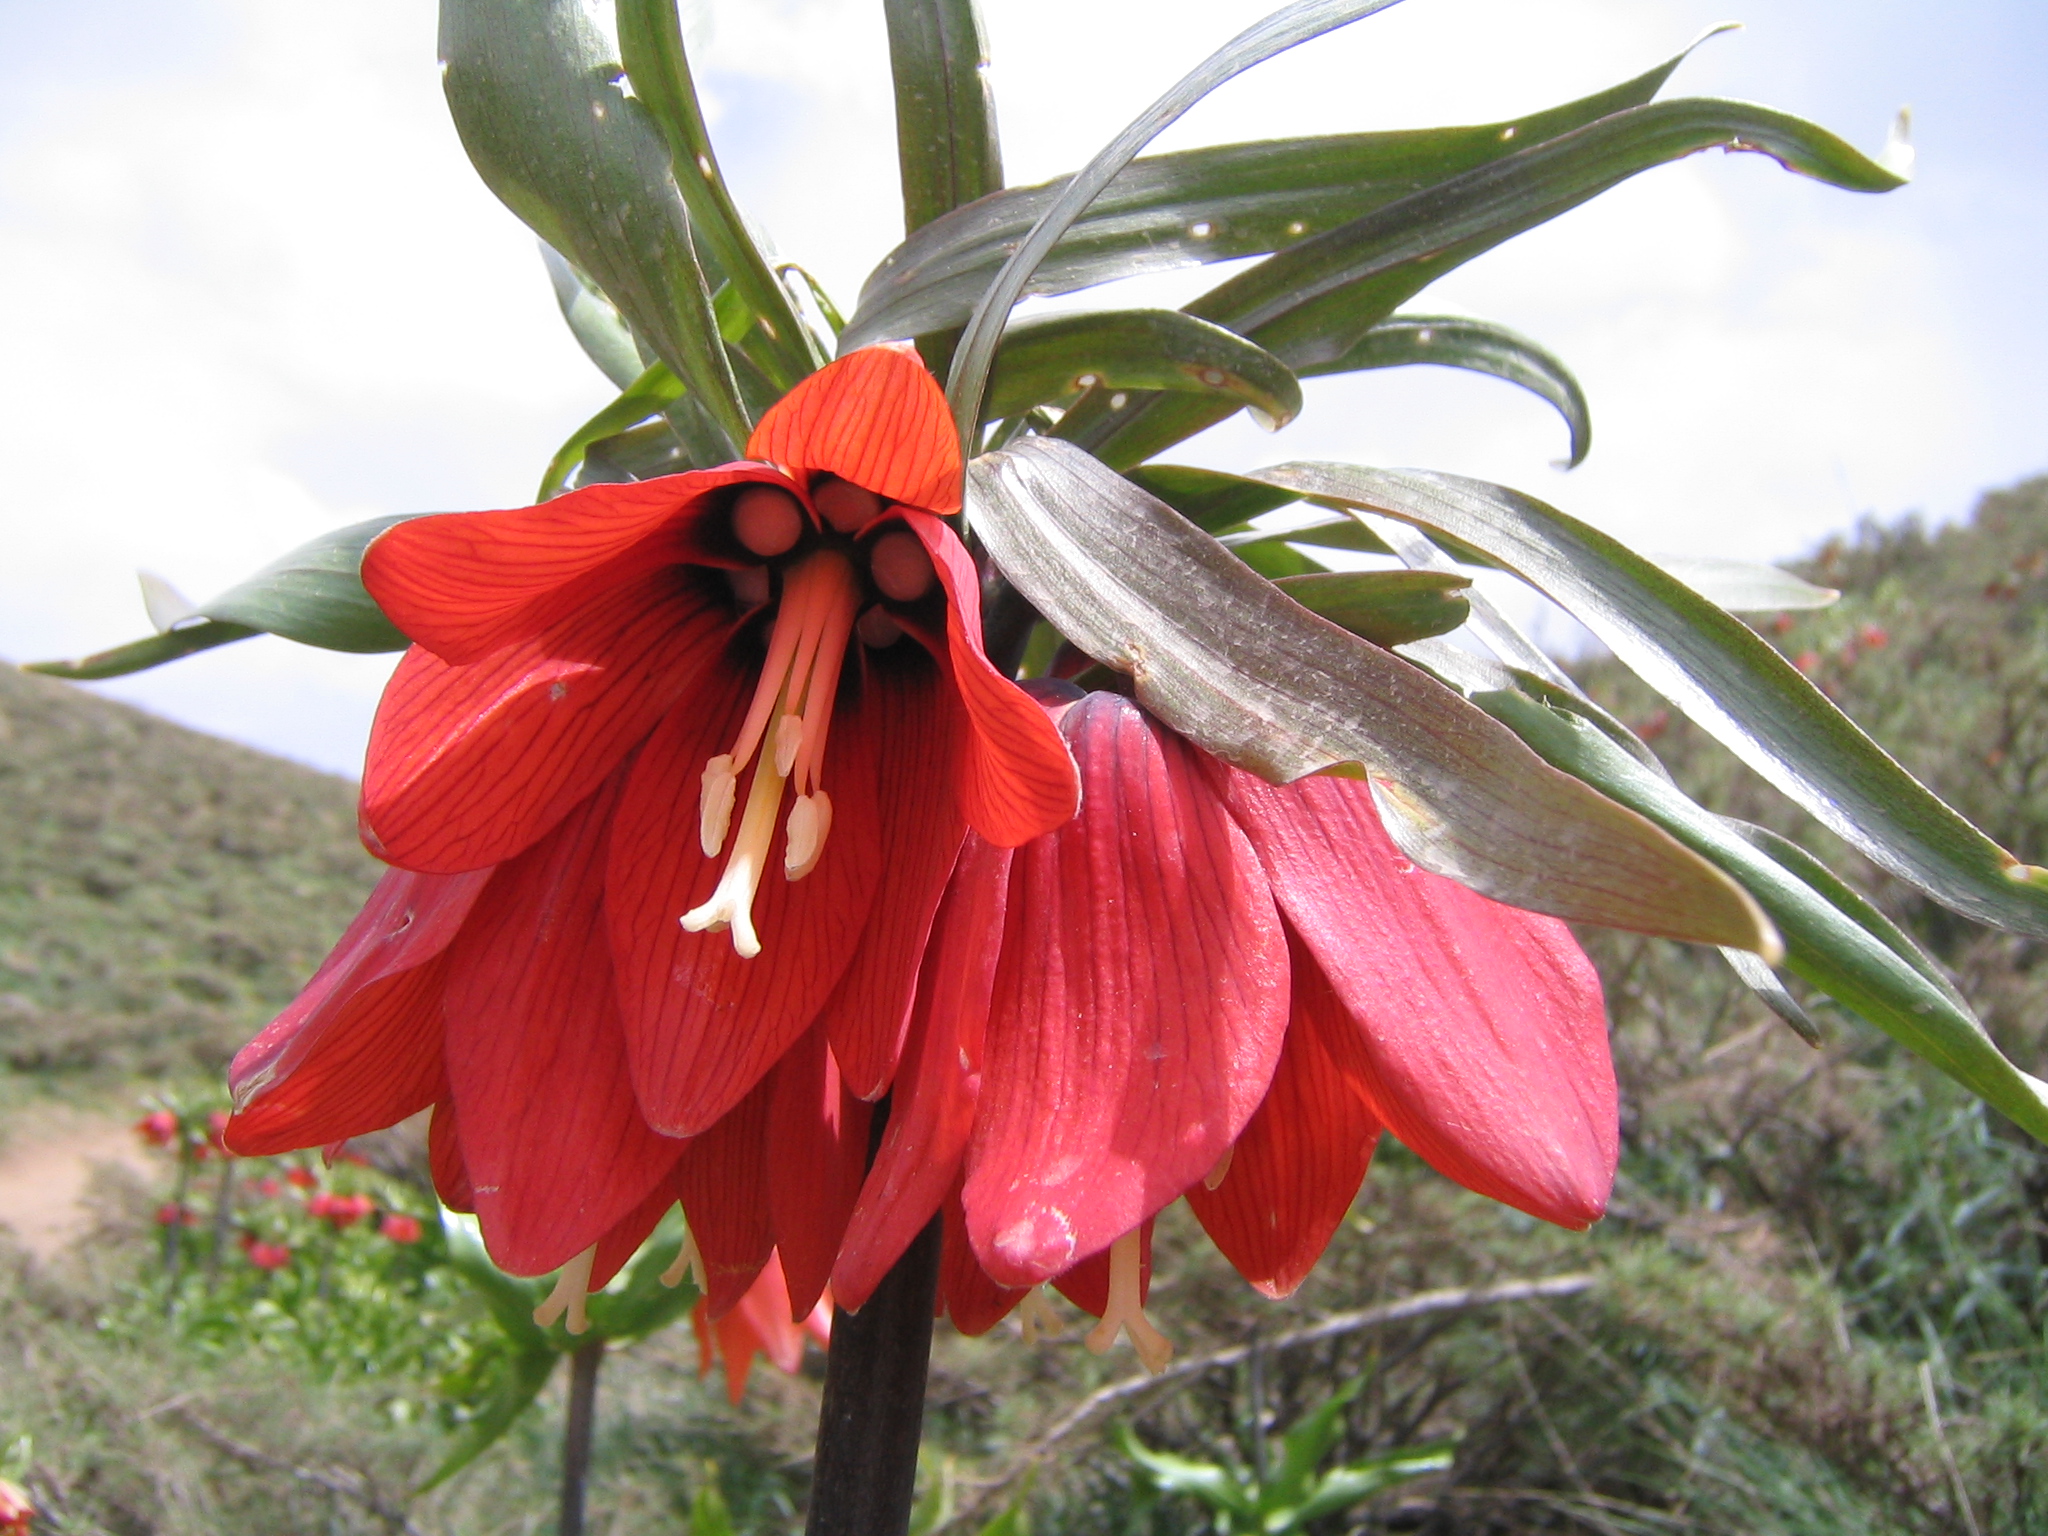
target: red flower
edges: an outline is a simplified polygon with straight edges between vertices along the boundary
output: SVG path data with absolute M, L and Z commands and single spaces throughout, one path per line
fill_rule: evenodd
M 327 1221 L 338 1231 L 346 1229 L 371 1214 L 374 1202 L 365 1194 L 347 1195 L 323 1192 L 312 1197 L 306 1204 L 306 1212 L 313 1218 Z
M 265 1242 L 245 1233 L 242 1239 L 242 1246 L 251 1263 L 264 1271 L 275 1271 L 290 1265 L 292 1258 L 292 1251 L 287 1245 Z
M 294 1165 L 287 1170 L 285 1177 L 290 1184 L 300 1189 L 312 1189 L 318 1185 L 318 1176 L 308 1168 Z
M 280 1180 L 270 1177 L 265 1177 L 256 1181 L 254 1187 L 255 1193 L 260 1197 L 268 1199 L 278 1198 L 282 1195 L 284 1186 Z
M 400 1213 L 387 1213 L 382 1219 L 378 1229 L 381 1236 L 396 1244 L 407 1245 L 420 1241 L 423 1235 L 423 1225 L 418 1218 Z
M 180 1126 L 176 1114 L 168 1110 L 157 1110 L 145 1116 L 134 1124 L 133 1131 L 149 1145 L 162 1148 L 173 1146 L 179 1138 Z
M 806 1333 L 816 1340 L 821 1348 L 828 1348 L 833 1308 L 829 1294 L 821 1297 L 800 1324 L 791 1318 L 791 1306 L 780 1263 L 772 1256 L 744 1296 L 728 1311 L 714 1321 L 708 1299 L 698 1303 L 690 1318 L 698 1341 L 700 1377 L 709 1376 L 715 1355 L 724 1366 L 729 1400 L 736 1405 L 742 1400 L 755 1355 L 762 1354 L 786 1374 L 794 1374 L 801 1364 Z
M 0 1478 L 0 1536 L 29 1536 L 35 1511 L 33 1504 L 26 1491 L 9 1481 Z
M 751 461 L 634 484 L 589 487 L 538 507 L 418 519 L 391 529 L 368 549 L 364 582 L 414 644 L 387 689 L 372 733 L 360 813 L 366 842 L 395 868 L 298 1000 L 235 1059 L 233 1146 L 246 1154 L 333 1143 L 436 1105 L 431 1140 L 443 1199 L 475 1206 L 491 1255 L 509 1271 L 540 1274 L 586 1253 L 593 1285 L 679 1194 L 709 1265 L 714 1312 L 734 1304 L 778 1244 L 803 1310 L 821 1290 L 860 1175 L 867 1106 L 893 1079 L 927 930 L 968 827 L 993 847 L 1023 844 L 1071 816 L 1078 791 L 1072 762 L 1046 715 L 981 655 L 976 569 L 942 516 L 957 510 L 961 469 L 944 398 L 908 348 L 866 348 L 811 376 L 764 416 L 747 446 Z M 795 1171 L 765 1198 L 768 1160 Z
M 155 1223 L 160 1226 L 197 1225 L 199 1220 L 197 1213 L 177 1202 L 165 1202 L 158 1207 L 154 1214 Z
M 1077 1303 L 1140 1331 L 1145 1228 L 1156 1211 L 1184 1194 L 1217 1244 L 1254 1286 L 1277 1297 L 1299 1285 L 1352 1204 L 1383 1126 L 1441 1172 L 1485 1195 L 1564 1226 L 1581 1229 L 1602 1215 L 1618 1152 L 1616 1095 L 1598 978 L 1562 923 L 1490 901 L 1403 858 L 1383 831 L 1367 783 L 1322 775 L 1277 788 L 1201 753 L 1119 696 L 1039 685 L 1080 765 L 1085 795 L 1076 820 L 1012 852 L 969 839 L 932 935 L 891 1118 L 832 1276 L 841 1305 L 858 1306 L 935 1211 L 949 1210 L 942 1290 L 963 1330 L 985 1330 L 1030 1286 L 1058 1276 Z

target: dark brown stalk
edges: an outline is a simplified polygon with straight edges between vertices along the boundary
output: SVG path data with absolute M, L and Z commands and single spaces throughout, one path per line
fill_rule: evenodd
M 594 1427 L 598 1377 L 606 1346 L 601 1336 L 578 1348 L 571 1357 L 572 1366 L 564 1437 L 559 1536 L 583 1536 L 585 1503 Z

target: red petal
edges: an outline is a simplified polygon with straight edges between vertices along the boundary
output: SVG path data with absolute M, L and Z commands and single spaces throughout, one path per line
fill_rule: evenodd
M 1213 1192 L 1198 1183 L 1186 1192 L 1187 1201 L 1219 1249 L 1254 1287 L 1274 1298 L 1289 1296 L 1313 1267 L 1350 1208 L 1363 1182 L 1381 1127 L 1333 1057 L 1331 1038 L 1343 1049 L 1351 1022 L 1310 959 L 1297 953 L 1292 979 L 1292 1018 L 1269 1093 L 1234 1148 L 1225 1177 Z
M 868 1153 L 871 1106 L 845 1092 L 822 1026 L 815 1026 L 781 1059 L 774 1072 L 767 1147 L 771 1220 L 777 1249 L 781 1257 L 793 1323 L 808 1315 L 824 1292 L 861 1184 Z
M 907 1026 L 918 968 L 935 912 L 966 830 L 952 787 L 952 766 L 962 726 L 949 692 L 920 657 L 918 675 L 875 666 L 868 673 L 868 697 L 875 711 L 890 722 L 879 743 L 879 878 L 866 924 L 848 969 L 823 1011 L 833 1050 L 851 1091 L 870 1101 L 890 1087 Z
M 527 853 L 497 870 L 451 951 L 446 1004 L 448 1064 L 465 1164 L 471 1176 L 486 1245 L 500 1266 L 516 1274 L 545 1274 L 596 1242 L 666 1175 L 682 1148 L 648 1128 L 634 1103 L 602 920 L 603 849 L 620 782 L 617 777 Z
M 699 787 L 705 762 L 731 748 L 753 689 L 752 678 L 733 672 L 672 712 L 657 728 L 636 761 L 617 820 L 607 884 L 608 918 L 637 1091 L 650 1123 L 673 1135 L 699 1134 L 737 1103 L 811 1024 L 846 970 L 869 912 L 877 875 L 879 827 L 874 772 L 887 722 L 868 704 L 836 711 L 822 782 L 833 803 L 833 821 L 822 856 L 810 876 L 792 883 L 782 875 L 784 831 L 776 830 L 752 913 L 762 952 L 752 960 L 737 956 L 729 933 L 684 932 L 678 919 L 711 896 L 739 830 L 738 810 L 722 854 L 706 859 L 699 843 Z
M 1028 1292 L 1026 1288 L 1004 1288 L 991 1279 L 975 1257 L 965 1229 L 965 1220 L 960 1203 L 960 1182 L 957 1178 L 945 1206 L 939 1293 L 939 1303 L 961 1334 L 976 1338 L 986 1333 L 1013 1310 Z
M 391 863 L 433 872 L 457 872 L 503 861 L 529 846 L 594 790 L 676 702 L 693 689 L 726 642 L 731 620 L 725 606 L 695 590 L 686 574 L 663 570 L 609 590 L 542 634 L 467 666 L 451 667 L 418 646 L 407 653 L 380 701 L 368 751 L 360 817 L 365 845 Z
M 473 1215 L 475 1209 L 474 1190 L 462 1158 L 453 1102 L 443 1099 L 434 1106 L 429 1132 L 429 1164 L 434 1188 L 443 1205 L 454 1211 Z
M 885 500 L 940 513 L 955 513 L 961 505 L 962 465 L 952 417 L 943 393 L 910 345 L 869 346 L 837 360 L 803 380 L 761 418 L 746 446 L 748 456 L 785 466 L 801 483 L 817 472 L 830 473 L 876 493 Z
M 1276 899 L 1355 1023 L 1361 1074 L 1376 1114 L 1393 1134 L 1439 1171 L 1481 1193 L 1568 1228 L 1583 1228 L 1603 1214 L 1619 1144 L 1616 1091 L 1598 977 L 1563 923 L 1499 904 L 1407 861 L 1384 834 L 1365 783 L 1318 776 L 1279 788 L 1217 763 L 1212 768 L 1271 876 Z
M 692 521 L 709 507 L 709 493 L 740 482 L 787 483 L 764 465 L 737 465 L 638 482 L 587 487 L 539 506 L 427 517 L 396 525 L 373 541 L 363 558 L 362 580 L 383 611 L 409 638 L 452 663 L 469 663 L 518 640 L 529 638 L 559 618 L 557 598 L 577 582 L 634 553 L 664 563 L 703 557 L 706 540 L 693 536 Z M 627 558 L 613 574 L 621 581 L 645 568 L 642 560 Z
M 704 1267 L 712 1318 L 721 1318 L 740 1301 L 768 1261 L 773 1248 L 766 1139 L 773 1080 L 767 1077 L 707 1132 L 689 1141 L 674 1173 L 675 1185 Z
M 963 1202 L 976 1252 L 997 1282 L 1022 1286 L 1059 1274 L 1133 1228 L 1207 1173 L 1239 1135 L 1265 1093 L 1279 1053 L 1288 1011 L 1287 951 L 1281 926 L 1251 846 L 1208 787 L 1192 749 L 1117 695 L 1096 694 L 1068 709 L 1060 725 L 1082 766 L 1084 808 L 1072 824 L 1017 851 L 988 1030 L 986 1068 Z
M 1103 1314 L 1108 1302 L 1110 1273 L 1110 1256 L 1106 1248 L 1093 1254 L 1053 1280 L 1054 1288 L 1078 1307 L 1099 1319 Z M 1153 1221 L 1149 1218 L 1140 1226 L 1140 1304 L 1148 1300 L 1152 1271 Z
M 677 1201 L 672 1179 L 662 1179 L 639 1204 L 599 1239 L 587 1285 L 593 1293 L 608 1284 L 634 1255 Z
M 906 1055 L 908 1070 L 897 1080 L 886 1130 L 845 1236 L 831 1284 L 839 1304 L 858 1309 L 927 1223 L 956 1181 L 972 1129 L 981 1076 L 984 1033 L 1002 933 L 1012 854 L 971 837 L 962 851 L 935 925 L 922 969 Z
M 412 976 L 447 949 L 488 877 L 488 870 L 449 878 L 394 870 L 384 876 L 345 934 L 292 1004 L 235 1056 L 228 1078 L 238 1111 L 228 1133 L 229 1145 L 241 1155 L 262 1155 L 316 1145 L 388 1126 L 433 1102 L 445 1080 L 441 1066 L 440 971 Z
M 1046 711 L 1017 685 L 997 672 L 982 653 L 978 572 L 955 533 L 935 518 L 905 511 L 901 520 L 923 542 L 946 594 L 947 654 L 952 680 L 965 709 L 970 730 L 963 736 L 958 769 L 958 790 L 968 822 L 986 841 L 1012 848 L 1065 824 L 1079 807 L 1079 780 L 1072 758 Z

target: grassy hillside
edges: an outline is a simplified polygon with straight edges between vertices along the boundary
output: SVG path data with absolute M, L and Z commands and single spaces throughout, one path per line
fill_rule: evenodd
M 376 868 L 353 836 L 353 787 L 343 781 L 196 733 L 66 685 L 0 668 L 0 984 L 0 1057 L 17 1095 L 29 1079 L 53 1087 L 125 1073 L 174 1074 L 216 1070 L 236 1045 L 291 995 L 335 939 L 373 881 Z

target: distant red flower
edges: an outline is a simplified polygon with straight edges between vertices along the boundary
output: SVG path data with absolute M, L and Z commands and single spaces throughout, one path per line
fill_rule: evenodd
M 35 1511 L 33 1504 L 26 1491 L 10 1481 L 0 1479 L 0 1536 L 29 1536 Z
M 1870 650 L 1883 649 L 1889 644 L 1890 638 L 1888 631 L 1883 627 L 1874 623 L 1867 623 L 1859 629 L 1857 637 L 1863 647 Z
M 256 1194 L 261 1198 L 274 1199 L 282 1195 L 284 1186 L 280 1180 L 272 1177 L 265 1177 L 256 1181 L 253 1187 Z
M 407 1245 L 420 1241 L 423 1235 L 423 1225 L 418 1218 L 401 1213 L 386 1213 L 381 1221 L 378 1229 L 381 1236 L 396 1244 Z
M 176 1114 L 168 1110 L 159 1110 L 147 1114 L 135 1123 L 132 1130 L 149 1145 L 165 1149 L 173 1145 L 179 1140 L 180 1124 Z
M 828 1348 L 833 1308 L 829 1293 L 819 1299 L 801 1324 L 792 1320 L 790 1300 L 779 1261 L 772 1256 L 746 1293 L 733 1308 L 714 1321 L 708 1300 L 700 1300 L 692 1314 L 692 1326 L 698 1341 L 700 1377 L 709 1376 L 715 1356 L 724 1367 L 729 1400 L 736 1405 L 742 1400 L 756 1354 L 764 1355 L 785 1374 L 793 1374 L 801 1365 L 806 1334 L 815 1339 L 821 1348 Z
M 1793 665 L 1803 674 L 1811 675 L 1820 667 L 1821 658 L 1817 651 L 1810 649 L 1800 651 L 1794 658 Z
M 244 1234 L 242 1244 L 245 1254 L 253 1265 L 265 1271 L 275 1271 L 288 1266 L 292 1262 L 293 1252 L 288 1246 L 259 1240 L 248 1234 Z
M 198 1214 L 189 1208 L 175 1202 L 167 1202 L 160 1205 L 154 1213 L 155 1223 L 160 1226 L 197 1225 L 199 1221 Z
M 306 1213 L 316 1219 L 328 1221 L 337 1231 L 346 1229 L 371 1214 L 374 1202 L 365 1194 L 345 1195 L 327 1192 L 315 1195 L 306 1202 Z
M 300 1166 L 293 1166 L 286 1171 L 285 1178 L 290 1184 L 301 1189 L 311 1189 L 317 1187 L 319 1181 L 317 1175 L 310 1169 Z
M 334 1143 L 436 1105 L 430 1140 L 443 1199 L 474 1204 L 492 1257 L 513 1273 L 541 1274 L 584 1254 L 596 1285 L 680 1195 L 709 1268 L 713 1313 L 733 1306 L 778 1247 L 800 1311 L 821 1291 L 861 1173 L 868 1106 L 892 1081 L 929 924 L 968 827 L 994 847 L 1022 844 L 1071 816 L 1077 793 L 1073 763 L 1046 715 L 982 656 L 976 567 L 943 517 L 959 508 L 960 461 L 944 398 L 909 348 L 856 351 L 804 381 L 761 419 L 741 463 L 633 484 L 590 486 L 538 507 L 426 518 L 396 526 L 369 546 L 363 578 L 380 605 L 415 642 L 386 691 L 371 738 L 360 813 L 366 843 L 395 867 L 298 1000 L 235 1059 L 233 1146 L 247 1154 Z
M 1780 635 L 1788 634 L 1795 626 L 1795 620 L 1793 615 L 1789 613 L 1778 613 L 1771 622 L 1771 627 L 1774 632 Z
M 1383 830 L 1367 783 L 1319 775 L 1279 788 L 1208 757 L 1116 694 L 1053 696 L 1045 693 L 1080 766 L 1085 794 L 1076 820 L 1012 852 L 969 839 L 934 927 L 890 1119 L 831 1280 L 841 1305 L 858 1306 L 935 1211 L 949 1212 L 942 1292 L 964 1330 L 986 1329 L 1033 1284 L 1061 1277 L 1070 1298 L 1141 1335 L 1147 1222 L 1183 1194 L 1217 1245 L 1259 1290 L 1284 1296 L 1302 1281 L 1354 1200 L 1383 1126 L 1439 1171 L 1487 1196 L 1560 1225 L 1581 1229 L 1602 1215 L 1618 1155 L 1617 1098 L 1598 978 L 1562 922 L 1492 902 L 1405 859 Z

